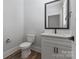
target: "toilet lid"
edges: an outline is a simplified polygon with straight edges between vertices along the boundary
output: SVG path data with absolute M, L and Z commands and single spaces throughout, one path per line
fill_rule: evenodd
M 30 47 L 31 43 L 29 42 L 25 42 L 21 44 L 20 43 L 20 47 L 25 47 L 26 48 Z

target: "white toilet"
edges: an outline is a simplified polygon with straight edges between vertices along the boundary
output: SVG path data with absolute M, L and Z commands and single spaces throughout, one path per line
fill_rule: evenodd
M 30 54 L 31 53 L 30 48 L 35 39 L 35 34 L 28 34 L 27 33 L 26 38 L 27 41 L 20 44 L 21 52 L 21 58 L 23 58 L 23 59 L 28 57 Z

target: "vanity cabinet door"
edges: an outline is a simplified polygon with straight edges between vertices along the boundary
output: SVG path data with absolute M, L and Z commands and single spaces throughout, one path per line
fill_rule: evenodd
M 47 41 L 43 41 L 42 39 L 42 59 L 55 59 L 54 51 L 54 47 L 50 47 L 52 46 L 50 45 L 49 44 Z
M 55 46 L 58 47 L 58 52 L 59 53 L 55 54 L 56 55 L 56 59 L 72 59 L 72 48 L 65 46 L 61 46 L 57 45 L 59 46 Z

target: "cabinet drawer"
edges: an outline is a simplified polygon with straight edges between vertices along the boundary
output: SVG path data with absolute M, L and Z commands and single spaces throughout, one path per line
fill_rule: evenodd
M 46 40 L 59 42 L 66 44 L 69 43 L 67 44 L 73 43 L 73 41 L 68 39 L 62 38 L 54 38 L 46 37 L 42 37 L 42 40 Z
M 72 48 L 72 42 L 69 43 L 65 42 L 61 42 L 53 40 L 51 41 L 52 40 L 47 40 L 43 39 L 42 41 L 42 45 L 51 46 L 56 45 L 56 46 L 60 45 L 60 46 Z

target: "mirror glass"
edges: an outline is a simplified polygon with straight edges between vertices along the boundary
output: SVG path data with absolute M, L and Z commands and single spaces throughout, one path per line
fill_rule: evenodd
M 60 29 L 68 29 L 69 27 L 69 16 L 68 18 L 69 14 L 69 0 L 56 0 L 54 1 L 50 1 L 52 2 L 45 3 L 45 28 L 48 29 L 55 29 L 53 28 L 57 29 L 55 28 Z

